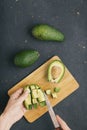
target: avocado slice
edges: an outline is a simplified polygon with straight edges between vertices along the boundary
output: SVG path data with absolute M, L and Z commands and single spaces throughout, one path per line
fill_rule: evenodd
M 29 85 L 27 85 L 24 87 L 24 91 L 28 91 L 30 94 L 30 90 Z
M 34 106 L 33 107 L 36 109 L 37 109 L 38 105 L 37 103 L 32 105 Z
M 39 24 L 35 26 L 34 26 L 32 30 L 32 35 L 36 38 L 40 40 L 49 41 L 60 41 L 60 42 L 64 41 L 64 34 L 57 29 L 52 26 L 45 24 Z
M 57 94 L 54 92 L 51 94 L 53 98 L 57 98 Z
M 38 98 L 38 90 L 37 89 L 33 89 L 32 92 L 32 98 Z
M 27 109 L 32 109 L 32 105 L 31 98 L 31 94 L 29 92 L 28 96 L 24 101 L 24 105 L 26 108 Z
M 33 97 L 32 101 L 34 109 L 35 108 L 39 107 L 38 106 L 38 102 L 36 98 L 34 99 Z
M 27 97 L 24 101 L 23 103 L 24 103 L 25 108 L 31 110 L 29 109 L 33 109 L 32 108 L 31 95 L 31 91 L 29 85 L 27 85 L 24 87 L 24 91 L 26 91 L 26 89 L 29 93 Z
M 30 87 L 31 90 L 34 90 L 36 88 L 34 84 L 31 84 Z
M 47 95 L 50 95 L 51 94 L 51 90 L 49 89 L 47 89 L 46 92 Z
M 44 107 L 42 106 L 46 106 L 46 101 L 43 101 L 39 103 L 40 105 L 40 106 Z
M 56 87 L 54 88 L 54 92 L 58 93 L 60 90 L 60 88 Z
M 48 70 L 48 81 L 58 83 L 63 77 L 65 71 L 65 67 L 63 63 L 61 63 L 63 62 L 59 60 L 55 60 L 49 65 Z
M 40 89 L 38 89 L 38 102 L 42 102 L 46 100 L 45 99 L 43 91 Z

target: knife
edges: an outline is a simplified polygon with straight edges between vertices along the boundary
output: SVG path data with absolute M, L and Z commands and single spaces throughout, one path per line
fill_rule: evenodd
M 48 111 L 54 126 L 56 130 L 62 130 L 62 129 L 59 124 L 56 118 L 55 113 L 52 107 L 48 98 L 46 94 L 44 93 L 45 98 L 47 107 L 48 107 Z

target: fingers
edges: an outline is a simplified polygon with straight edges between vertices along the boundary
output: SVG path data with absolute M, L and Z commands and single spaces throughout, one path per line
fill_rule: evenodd
M 26 91 L 19 97 L 18 101 L 21 103 L 26 99 L 29 93 L 30 92 Z
M 70 130 L 70 129 L 64 120 L 62 119 L 57 115 L 56 117 L 59 124 L 63 130 Z
M 23 112 L 24 114 L 27 110 L 23 105 Z
M 11 98 L 16 99 L 22 94 L 23 90 L 23 88 L 21 88 L 19 89 L 10 96 Z

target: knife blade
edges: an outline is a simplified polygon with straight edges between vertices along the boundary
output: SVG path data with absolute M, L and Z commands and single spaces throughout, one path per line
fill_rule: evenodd
M 46 94 L 44 93 L 45 98 L 47 107 L 48 107 L 48 111 L 54 126 L 56 130 L 62 130 L 56 118 L 55 112 L 54 111 L 52 107 L 48 98 Z

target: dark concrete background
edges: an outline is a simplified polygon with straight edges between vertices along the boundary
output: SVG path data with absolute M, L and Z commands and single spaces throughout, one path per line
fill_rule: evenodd
M 64 63 L 80 84 L 80 88 L 71 95 L 56 106 L 54 108 L 55 112 L 57 113 L 68 123 L 72 130 L 87 130 L 87 1 L 85 0 L 30 0 L 0 0 L 0 112 L 1 114 L 8 100 L 7 91 L 14 85 L 29 74 L 30 73 L 37 68 L 47 60 L 54 55 L 58 55 L 63 61 Z M 58 28 L 63 32 L 64 32 L 66 38 L 64 42 L 63 43 L 51 42 L 47 42 L 39 41 L 35 39 L 31 36 L 31 27 L 38 23 L 46 23 L 52 25 L 57 28 Z M 40 53 L 40 57 L 38 61 L 32 66 L 24 69 L 19 68 L 14 66 L 13 61 L 13 57 L 15 53 L 24 49 L 35 49 L 39 51 Z M 31 124 L 29 123 L 23 118 L 10 129 L 12 130 L 29 130 L 54 130 L 53 125 L 49 116 L 47 112 L 46 114 L 33 123 Z

